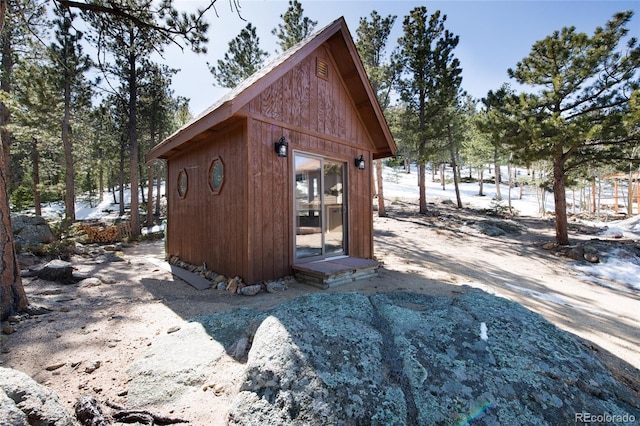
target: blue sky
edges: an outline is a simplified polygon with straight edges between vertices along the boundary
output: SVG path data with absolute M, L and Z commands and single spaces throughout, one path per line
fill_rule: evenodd
M 430 14 L 437 10 L 447 15 L 446 28 L 461 38 L 455 52 L 463 68 L 463 89 L 476 98 L 484 97 L 488 91 L 498 89 L 502 83 L 509 82 L 507 68 L 515 68 L 517 62 L 528 55 L 534 42 L 564 27 L 573 26 L 579 31 L 591 34 L 597 26 L 604 26 L 616 11 L 634 10 L 635 14 L 628 26 L 631 35 L 640 38 L 640 1 L 440 1 L 424 2 L 403 0 L 397 1 L 380 0 L 368 1 L 359 0 L 343 1 L 301 0 L 305 16 L 318 21 L 317 30 L 343 15 L 354 40 L 360 17 L 370 17 L 371 11 L 376 10 L 381 16 L 398 15 L 389 42 L 388 53 L 392 50 L 402 32 L 402 20 L 414 7 L 424 5 Z M 208 19 L 210 23 L 208 53 L 198 55 L 172 47 L 167 49 L 164 63 L 181 70 L 174 78 L 172 87 L 177 95 L 189 98 L 192 114 L 197 115 L 217 100 L 227 89 L 215 87 L 215 82 L 207 66 L 207 62 L 214 64 L 223 57 L 228 48 L 228 43 L 250 22 L 256 27 L 262 49 L 273 55 L 277 47 L 275 36 L 270 33 L 281 21 L 280 15 L 284 14 L 288 6 L 288 1 L 272 0 L 240 0 L 240 14 L 246 21 L 241 20 L 230 8 L 228 0 L 217 0 L 217 15 L 210 13 Z M 194 0 L 177 0 L 175 4 L 179 10 L 194 10 L 205 2 Z

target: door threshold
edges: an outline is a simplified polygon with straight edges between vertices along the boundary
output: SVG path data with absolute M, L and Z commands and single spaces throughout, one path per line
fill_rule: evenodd
M 348 257 L 348 255 L 338 255 L 336 256 L 329 257 L 319 260 L 320 261 L 330 261 L 338 259 L 343 259 Z

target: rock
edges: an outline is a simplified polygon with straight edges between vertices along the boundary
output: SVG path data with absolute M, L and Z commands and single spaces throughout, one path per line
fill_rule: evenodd
M 116 283 L 116 279 L 108 275 L 96 275 L 96 279 L 97 278 L 104 284 L 114 284 Z
M 220 284 L 218 283 L 225 282 L 227 279 L 227 277 L 221 274 L 219 274 L 215 277 L 214 282 L 216 284 Z
M 2 325 L 2 333 L 6 335 L 13 334 L 16 330 L 15 326 L 11 324 L 7 323 L 6 323 Z
M 567 251 L 567 256 L 572 259 L 575 260 L 580 261 L 585 260 L 585 250 L 583 246 L 579 244 Z
M 90 277 L 82 280 L 78 283 L 79 287 L 87 288 L 90 287 L 96 287 L 102 285 L 102 283 L 100 279 L 95 277 Z
M 184 324 L 178 332 L 158 335 L 138 360 L 131 365 L 127 372 L 133 378 L 128 384 L 127 404 L 135 407 L 166 403 L 174 404 L 181 395 L 191 390 L 195 387 L 199 388 L 209 380 L 208 372 L 213 364 L 225 354 L 225 348 L 206 333 L 201 324 L 191 322 Z
M 108 426 L 112 423 L 104 415 L 101 407 L 97 400 L 90 396 L 83 396 L 78 398 L 74 404 L 74 411 L 81 424 L 93 426 Z M 95 387 L 93 391 L 96 391 Z M 102 391 L 100 390 L 96 392 Z
M 221 281 L 223 282 L 219 282 L 216 286 L 216 289 L 219 290 L 226 290 L 226 285 L 227 285 L 225 281 Z
M 541 247 L 545 250 L 551 250 L 555 248 L 556 247 L 555 243 L 551 242 L 547 242 L 549 243 L 546 243 Z
M 226 290 L 227 291 L 232 293 L 236 293 L 238 288 L 238 284 L 236 280 L 234 279 L 230 279 L 227 281 Z
M 89 374 L 92 373 L 99 368 L 100 368 L 101 364 L 101 361 L 97 360 L 90 363 L 86 366 L 85 367 L 85 372 Z
M 116 262 L 120 262 L 124 261 L 124 259 L 113 252 L 104 252 L 104 254 L 97 255 L 95 258 L 95 262 L 99 264 L 105 263 Z
M 274 281 L 270 282 L 267 282 L 265 286 L 266 286 L 266 290 L 268 293 L 272 293 L 279 292 L 287 290 L 287 286 L 283 283 L 279 281 Z
M 44 280 L 51 281 L 55 281 L 66 284 L 74 282 L 73 277 L 73 268 L 71 263 L 56 259 L 49 262 L 40 268 L 34 271 L 36 276 Z
M 585 254 L 584 259 L 585 257 L 585 260 L 591 263 L 599 263 L 600 260 L 598 256 L 590 254 Z
M 55 392 L 39 384 L 25 374 L 16 370 L 0 367 L 0 417 L 2 426 L 23 426 L 30 425 L 53 426 L 71 426 L 75 424 L 72 416 L 66 409 Z
M 37 264 L 39 261 L 38 257 L 31 253 L 21 253 L 17 256 L 18 258 L 18 262 L 21 268 L 26 268 L 31 267 Z
M 58 363 L 50 365 L 45 368 L 45 370 L 49 371 L 53 371 L 57 370 L 67 364 L 63 362 L 59 363 Z
M 15 242 L 21 247 L 26 247 L 30 245 L 35 245 L 48 244 L 55 241 L 55 237 L 49 225 L 44 218 L 40 216 L 18 215 L 12 215 L 11 220 Z
M 262 290 L 262 286 L 258 284 L 254 285 L 251 285 L 243 287 L 240 290 L 241 294 L 249 296 L 253 296 L 257 294 Z
M 476 413 L 474 424 L 574 424 L 577 412 L 588 406 L 590 411 L 640 417 L 640 411 L 630 392 L 614 379 L 592 353 L 573 336 L 516 303 L 473 289 L 454 298 L 399 292 L 367 296 L 359 293 L 308 294 L 264 311 L 241 309 L 197 318 L 218 344 L 224 345 L 227 354 L 247 358 L 239 392 L 233 399 L 227 420 L 230 425 L 288 425 L 363 424 L 392 425 L 415 424 L 463 424 Z M 490 338 L 483 340 L 483 329 Z
M 74 271 L 72 275 L 72 277 L 73 281 L 78 282 L 86 279 L 91 278 L 91 274 L 90 276 L 89 273 Z

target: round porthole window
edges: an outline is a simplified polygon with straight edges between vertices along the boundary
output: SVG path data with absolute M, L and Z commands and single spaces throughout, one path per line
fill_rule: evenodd
M 187 173 L 185 169 L 183 169 L 179 172 L 177 182 L 177 191 L 180 198 L 185 198 L 186 195 L 188 190 L 188 177 Z
M 224 183 L 224 165 L 220 157 L 215 157 L 212 161 L 209 171 L 209 184 L 211 191 L 215 194 L 219 194 L 221 190 Z

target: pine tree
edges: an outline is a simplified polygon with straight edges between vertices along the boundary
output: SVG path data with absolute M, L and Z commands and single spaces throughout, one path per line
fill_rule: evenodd
M 229 42 L 229 49 L 225 54 L 223 60 L 217 60 L 217 66 L 208 65 L 212 74 L 220 87 L 232 88 L 236 86 L 255 72 L 260 69 L 269 53 L 259 48 L 260 41 L 255 28 L 250 22 L 235 38 Z
M 629 107 L 628 94 L 639 88 L 638 73 L 640 66 L 640 48 L 635 38 L 631 38 L 623 49 L 619 46 L 630 31 L 626 27 L 633 14 L 632 10 L 615 14 L 604 28 L 598 27 L 592 36 L 577 32 L 575 27 L 566 27 L 535 43 L 529 55 L 517 64 L 515 69 L 508 69 L 509 75 L 519 83 L 537 89 L 538 93 L 522 93 L 511 106 L 512 116 L 519 125 L 518 131 L 506 139 L 520 158 L 528 161 L 547 160 L 553 163 L 553 191 L 555 204 L 556 244 L 569 245 L 567 217 L 566 189 L 568 173 L 586 163 L 594 165 L 626 159 L 624 148 L 631 142 L 622 124 Z
M 208 25 L 204 19 L 205 13 L 214 7 L 215 0 L 210 0 L 208 6 L 192 14 L 180 13 L 172 7 L 172 0 L 163 0 L 156 8 L 150 9 L 148 2 L 131 2 L 107 1 L 78 2 L 66 0 L 55 1 L 56 6 L 79 9 L 85 12 L 85 17 L 89 16 L 118 17 L 123 21 L 131 23 L 133 27 L 145 28 L 153 32 L 157 46 L 168 43 L 187 44 L 196 52 L 204 52 L 208 40 L 205 35 Z M 7 129 L 10 119 L 10 114 L 3 101 L 0 105 L 0 259 L 2 266 L 0 270 L 0 319 L 4 319 L 14 311 L 25 311 L 28 302 L 22 284 L 13 241 L 11 228 L 9 195 L 10 185 L 9 165 L 10 161 L 10 134 Z M 30 3 L 16 7 L 15 0 L 1 0 L 0 5 L 0 52 L 2 56 L 0 90 L 7 94 L 11 94 L 11 74 L 15 53 L 14 44 L 21 25 L 33 32 L 35 22 L 43 22 L 42 16 L 45 12 L 43 5 Z M 230 3 L 237 8 L 237 0 Z M 22 34 L 30 32 L 23 29 Z
M 488 137 L 480 128 L 481 112 L 476 110 L 477 101 L 473 101 L 473 106 L 467 109 L 467 114 L 468 125 L 465 136 L 462 143 L 462 151 L 466 164 L 473 168 L 477 169 L 478 175 L 478 182 L 479 186 L 478 193 L 479 196 L 484 196 L 484 166 L 490 163 L 493 158 L 493 147 L 490 142 Z
M 356 47 L 364 66 L 375 94 L 384 114 L 390 102 L 392 89 L 399 72 L 398 66 L 390 61 L 385 61 L 385 50 L 390 33 L 397 17 L 390 15 L 383 19 L 374 9 L 370 16 L 370 21 L 365 18 L 360 18 L 359 26 L 356 31 L 357 36 Z M 378 215 L 382 217 L 386 216 L 384 197 L 382 173 L 382 160 L 375 160 L 378 202 Z
M 513 102 L 514 97 L 514 93 L 508 84 L 503 84 L 497 91 L 489 91 L 486 97 L 482 99 L 483 107 L 482 111 L 477 122 L 478 127 L 485 135 L 489 140 L 492 146 L 496 194 L 496 199 L 502 199 L 500 188 L 501 180 L 500 166 L 503 160 L 508 154 L 508 139 L 514 134 L 518 133 L 517 125 L 509 114 L 506 109 L 509 102 Z
M 416 117 L 415 126 L 410 129 L 413 134 L 409 141 L 416 144 L 417 159 L 419 168 L 419 213 L 426 213 L 427 209 L 425 179 L 426 162 L 445 149 L 448 119 L 446 113 L 448 108 L 454 105 L 459 93 L 461 81 L 461 70 L 459 62 L 452 54 L 460 39 L 445 29 L 446 14 L 441 16 L 439 9 L 429 16 L 426 7 L 421 6 L 413 9 L 403 20 L 403 36 L 398 40 L 399 50 L 395 62 L 403 65 L 403 77 L 399 85 L 402 100 L 412 115 Z
M 101 12 L 89 11 L 84 14 L 93 29 L 91 38 L 98 50 L 100 59 L 106 55 L 113 57 L 112 63 L 99 62 L 99 66 L 105 75 L 115 77 L 120 82 L 126 105 L 128 118 L 127 135 L 129 154 L 129 174 L 131 195 L 130 216 L 131 234 L 134 238 L 141 235 L 138 194 L 140 153 L 138 138 L 137 108 L 138 88 L 141 78 L 140 68 L 153 52 L 162 52 L 166 44 L 173 41 L 173 33 L 167 31 L 157 22 L 169 12 L 170 16 L 166 21 L 175 26 L 174 16 L 178 13 L 170 7 L 171 1 L 161 3 L 161 7 L 169 6 L 168 11 L 154 14 L 154 10 L 145 7 L 146 2 L 139 0 L 124 0 L 117 6 L 127 11 L 127 17 L 110 14 L 106 15 Z M 201 31 L 206 30 L 206 25 L 194 28 L 192 33 L 186 34 L 185 39 L 195 51 L 203 51 L 201 43 L 207 40 Z M 107 5 L 114 5 L 112 1 Z M 141 26 L 140 23 L 149 23 Z
M 140 108 L 143 151 L 150 149 L 171 133 L 174 129 L 173 122 L 173 115 L 177 102 L 173 97 L 173 92 L 170 88 L 171 84 L 171 77 L 178 71 L 163 65 L 148 63 L 143 73 L 144 75 L 139 95 Z M 154 162 L 149 165 L 147 209 L 147 226 L 151 226 L 153 222 L 153 184 L 156 168 Z M 158 194 L 161 189 L 158 182 Z M 143 190 L 141 181 L 141 192 Z
M 13 312 L 26 310 L 28 302 L 22 283 L 14 245 L 11 223 L 9 194 L 11 177 L 9 172 L 11 141 L 11 135 L 8 129 L 11 119 L 11 114 L 4 101 L 0 103 L 0 251 L 0 321 L 4 319 Z M 18 6 L 14 1 L 5 0 L 0 3 L 0 43 L 1 65 L 0 90 L 4 93 L 10 95 L 12 91 L 12 74 L 16 56 L 16 47 L 28 32 L 23 20 L 28 20 L 30 16 L 36 19 L 43 17 L 44 9 L 41 5 L 31 4 Z
M 73 28 L 73 21 L 77 16 L 68 10 L 57 10 L 58 16 L 54 23 L 57 27 L 55 36 L 56 42 L 51 45 L 50 50 L 51 59 L 57 64 L 55 68 L 58 72 L 58 82 L 63 100 L 63 114 L 61 134 L 64 151 L 65 163 L 65 215 L 64 220 L 67 225 L 75 220 L 75 176 L 72 129 L 72 112 L 75 108 L 83 106 L 88 109 L 91 94 L 90 87 L 84 79 L 84 73 L 89 70 L 91 63 L 88 56 L 84 54 L 80 43 L 83 34 Z
M 272 34 L 278 38 L 278 44 L 283 52 L 304 39 L 312 33 L 318 22 L 314 21 L 309 18 L 304 16 L 304 11 L 301 3 L 297 0 L 289 0 L 289 6 L 284 15 L 280 15 L 284 23 L 280 24 L 272 30 Z

